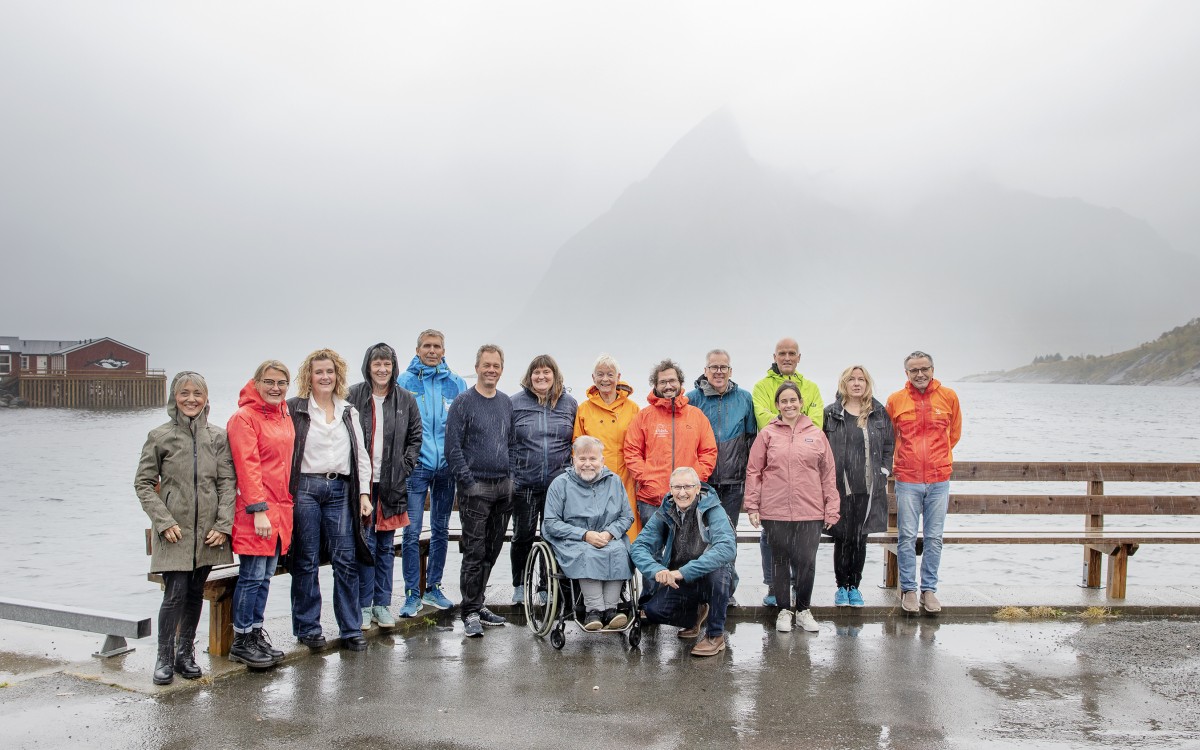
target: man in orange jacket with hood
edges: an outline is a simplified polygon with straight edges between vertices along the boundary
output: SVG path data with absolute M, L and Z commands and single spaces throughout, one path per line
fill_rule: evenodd
M 717 446 L 714 433 L 708 419 L 700 409 L 690 405 L 682 391 L 684 376 L 681 368 L 669 358 L 655 366 L 649 379 L 653 389 L 647 398 L 648 405 L 635 415 L 625 434 L 623 451 L 625 464 L 636 485 L 638 514 L 641 525 L 646 524 L 669 492 L 669 478 L 674 469 L 685 466 L 693 468 L 702 482 L 709 478 L 717 462 Z
M 894 472 L 898 531 L 897 558 L 901 588 L 901 606 L 904 613 L 915 614 L 922 608 L 931 615 L 940 612 L 941 606 L 936 596 L 944 523 L 948 507 L 949 483 L 952 471 L 952 450 L 962 435 L 962 418 L 957 394 L 933 378 L 933 358 L 925 352 L 915 351 L 904 359 L 904 368 L 908 380 L 905 387 L 888 398 L 886 409 L 893 423 L 895 436 Z M 915 542 L 918 525 L 923 519 L 923 547 L 919 601 L 918 599 Z

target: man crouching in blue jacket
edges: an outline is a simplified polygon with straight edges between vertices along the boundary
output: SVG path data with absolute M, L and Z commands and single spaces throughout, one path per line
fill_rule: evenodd
M 683 627 L 677 634 L 681 639 L 702 636 L 691 649 L 692 656 L 713 656 L 726 649 L 724 622 L 735 575 L 733 565 L 736 555 L 736 535 L 716 493 L 710 486 L 701 483 L 698 474 L 690 466 L 674 469 L 670 477 L 670 493 L 635 539 L 631 552 L 633 562 L 645 578 L 652 579 L 658 584 L 642 606 L 647 622 Z

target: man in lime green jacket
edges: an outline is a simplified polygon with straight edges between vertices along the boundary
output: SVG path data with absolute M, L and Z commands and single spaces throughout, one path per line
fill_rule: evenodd
M 755 384 L 752 395 L 758 429 L 760 430 L 778 415 L 774 402 L 777 389 L 784 381 L 792 381 L 798 385 L 801 395 L 803 413 L 810 418 L 819 429 L 823 426 L 823 402 L 817 385 L 803 377 L 797 370 L 800 354 L 797 340 L 790 338 L 783 338 L 776 345 L 771 368 L 767 371 L 766 376 Z
M 756 383 L 753 389 L 752 396 L 757 424 L 760 431 L 778 415 L 775 405 L 775 395 L 778 388 L 784 381 L 792 381 L 799 387 L 803 412 L 819 428 L 823 427 L 824 409 L 818 386 L 797 372 L 800 355 L 798 342 L 791 338 L 783 338 L 776 344 L 771 367 L 764 378 Z M 762 534 L 760 541 L 764 582 L 769 590 L 763 601 L 765 606 L 776 606 L 775 597 L 770 593 L 773 580 L 772 569 L 772 553 L 766 542 L 766 536 Z M 795 570 L 792 575 L 795 582 Z

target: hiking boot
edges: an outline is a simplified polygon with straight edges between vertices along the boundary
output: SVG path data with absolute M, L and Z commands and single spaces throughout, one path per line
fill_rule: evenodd
M 603 616 L 606 630 L 621 630 L 625 628 L 628 623 L 628 618 L 625 614 L 613 609 L 605 610 Z
M 698 641 L 691 650 L 691 655 L 697 657 L 704 657 L 713 656 L 725 650 L 726 646 L 725 636 L 722 634 L 714 636 L 706 636 Z
M 242 663 L 251 668 L 267 668 L 273 666 L 276 662 L 270 655 L 261 651 L 250 633 L 235 633 L 233 643 L 228 654 L 228 660 Z
M 356 652 L 362 652 L 367 650 L 368 644 L 365 638 L 360 634 L 356 634 L 341 639 L 340 646 L 344 649 Z
M 158 647 L 158 653 L 152 678 L 153 683 L 157 685 L 165 685 L 173 683 L 175 650 L 173 640 L 166 643 L 160 643 Z
M 775 625 L 777 632 L 791 632 L 793 628 L 794 613 L 790 610 L 786 609 L 781 609 L 778 614 Z
M 482 637 L 484 632 L 480 617 L 477 613 L 472 613 L 465 618 L 464 623 L 464 632 L 467 637 Z
M 603 627 L 603 623 L 600 611 L 596 610 L 589 610 L 586 614 L 584 624 L 584 629 L 592 632 L 601 630 Z
M 703 602 L 698 609 L 698 615 L 696 624 L 693 628 L 681 629 L 677 634 L 678 638 L 683 639 L 688 639 L 697 637 L 703 629 L 708 617 L 709 611 L 709 605 Z
M 849 606 L 849 591 L 848 587 L 839 587 L 835 593 L 834 606 L 837 607 L 845 607 Z
M 796 625 L 800 628 L 807 632 L 814 633 L 819 632 L 819 627 L 812 614 L 809 609 L 799 610 L 796 614 Z
M 375 605 L 372 609 L 373 618 L 380 628 L 389 629 L 396 627 L 396 621 L 387 606 L 379 605 Z
M 935 595 L 934 591 L 923 591 L 920 596 L 920 605 L 928 614 L 939 614 L 942 608 L 940 603 Z
M 282 660 L 285 655 L 283 651 L 278 649 L 274 648 L 269 636 L 263 628 L 253 628 L 250 634 L 259 650 L 270 656 L 277 662 Z
M 916 591 L 903 591 L 900 603 L 902 611 L 908 614 L 915 614 L 919 612 L 918 596 Z
M 848 598 L 849 606 L 857 608 L 865 606 L 864 600 L 860 591 L 857 587 L 850 587 L 848 590 Z
M 421 601 L 426 604 L 440 610 L 446 610 L 452 608 L 454 605 L 450 599 L 444 595 L 442 585 L 439 583 L 428 589 Z
M 202 671 L 195 659 L 195 645 L 194 640 L 180 636 L 176 644 L 174 660 L 174 671 L 184 678 L 191 680 L 196 679 L 202 676 Z
M 514 587 L 514 592 L 511 600 L 513 604 L 523 604 L 525 599 L 525 590 L 523 585 L 518 585 Z
M 398 613 L 401 618 L 411 618 L 417 615 L 422 607 L 423 600 L 418 595 L 415 590 L 407 590 L 405 601 Z
M 366 607 L 362 609 L 361 628 L 362 631 L 368 631 L 371 627 L 373 619 L 373 607 Z
M 321 632 L 313 635 L 297 636 L 297 640 L 307 647 L 311 650 L 316 651 L 323 649 L 327 646 L 327 642 Z
M 502 626 L 506 625 L 507 621 L 504 617 L 497 615 L 485 607 L 479 611 L 478 617 L 482 624 L 488 626 Z

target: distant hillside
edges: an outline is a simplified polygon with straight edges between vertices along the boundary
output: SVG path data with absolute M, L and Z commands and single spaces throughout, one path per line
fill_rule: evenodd
M 1150 385 L 1181 385 L 1200 386 L 1200 317 L 1161 335 L 1158 339 L 1127 351 L 1107 356 L 1072 356 L 1064 358 L 1057 354 L 1036 358 L 1034 363 L 1011 371 L 985 373 L 968 377 L 967 381 L 982 382 L 1076 383 L 1085 384 Z

